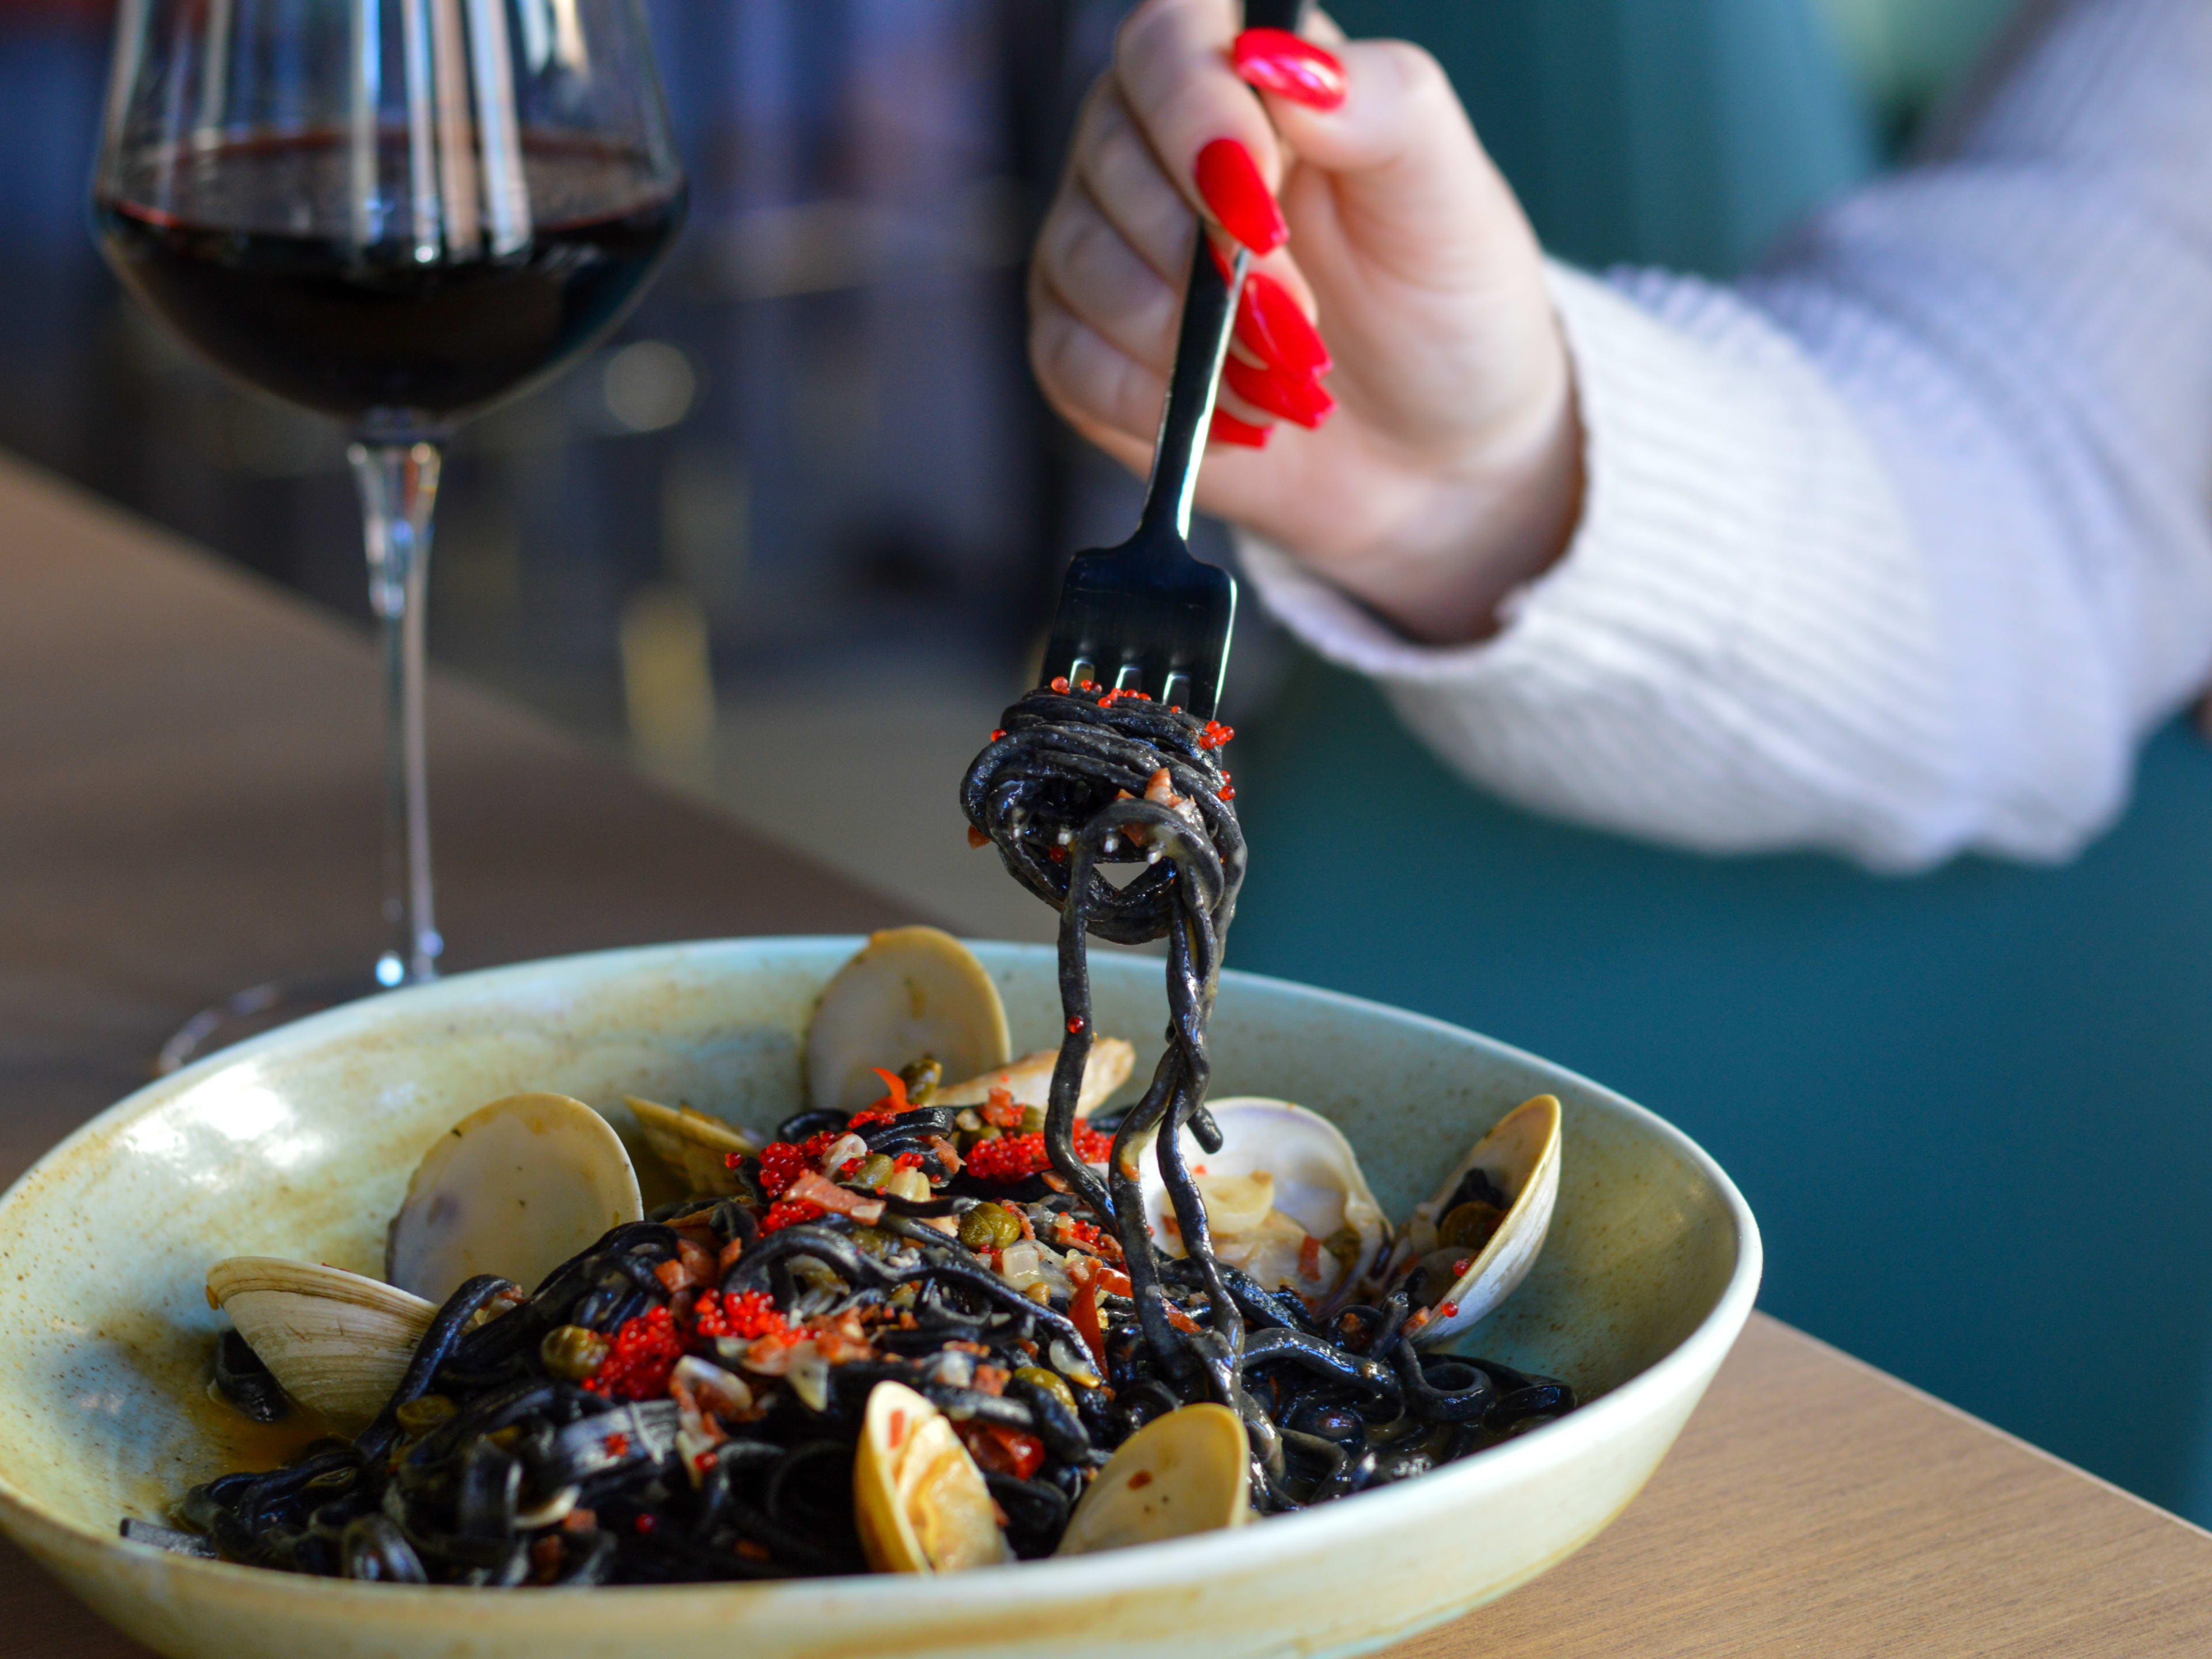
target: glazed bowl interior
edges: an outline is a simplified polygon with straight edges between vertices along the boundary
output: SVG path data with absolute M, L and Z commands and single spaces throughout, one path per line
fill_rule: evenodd
M 159 1518 L 189 1484 L 272 1455 L 273 1441 L 206 1398 L 210 1341 L 222 1323 L 202 1293 L 206 1267 L 225 1255 L 265 1252 L 380 1273 L 384 1230 L 425 1146 L 475 1106 L 520 1089 L 566 1091 L 601 1109 L 629 1136 L 624 1093 L 689 1102 L 763 1130 L 798 1107 L 800 1040 L 814 997 L 856 939 L 740 940 L 602 954 L 487 972 L 342 1008 L 228 1051 L 137 1094 L 63 1144 L 0 1201 L 0 1517 L 82 1590 L 94 1553 L 146 1554 L 114 1540 L 122 1516 Z M 1576 1445 L 1604 1436 L 1604 1403 L 1676 1365 L 1685 1414 L 1747 1312 L 1759 1272 L 1756 1231 L 1733 1187 L 1691 1142 L 1649 1114 L 1560 1068 L 1439 1023 L 1293 985 L 1227 975 L 1213 1024 L 1215 1091 L 1282 1096 L 1324 1113 L 1346 1130 L 1386 1212 L 1401 1218 L 1503 1112 L 1534 1092 L 1554 1091 L 1565 1103 L 1562 1185 L 1549 1244 L 1520 1292 L 1454 1346 L 1569 1380 L 1595 1407 L 1409 1487 L 1457 1480 L 1460 1470 L 1500 1459 L 1570 1465 Z M 1138 1042 L 1140 1080 L 1158 1056 L 1164 1012 L 1158 963 L 1117 954 L 1094 961 L 1096 1028 Z M 1053 1043 L 1060 1026 L 1052 953 L 1038 947 L 977 946 L 1004 993 L 1018 1053 Z M 1401 1495 L 1395 1489 L 1330 1506 L 1350 1540 Z M 1099 1559 L 988 1576 L 1110 1573 Z M 1238 1541 L 1321 1521 L 1319 1511 L 1224 1535 Z M 192 1573 L 276 1579 L 243 1569 L 179 1562 Z M 783 1589 L 769 1585 L 696 1591 L 738 1598 Z M 1700 1332 L 1718 1351 L 1690 1358 Z

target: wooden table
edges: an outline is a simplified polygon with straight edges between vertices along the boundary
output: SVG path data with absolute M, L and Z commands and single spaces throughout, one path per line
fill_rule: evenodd
M 378 771 L 374 669 L 366 641 L 287 598 L 52 481 L 0 461 L 0 1181 L 11 1179 L 57 1137 L 143 1081 L 145 1057 L 187 1013 L 249 981 L 367 962 L 381 942 L 374 921 Z M 1590 1547 L 1508 1599 L 1398 1650 L 1404 1659 L 1822 1656 L 2212 1654 L 2212 1538 L 1780 1324 L 1758 1316 L 1650 1489 Z M 454 968 L 603 945 L 720 934 L 856 930 L 904 919 L 896 906 L 773 849 L 498 701 L 447 681 L 434 692 L 434 777 L 444 921 Z M 27 1659 L 119 1659 L 144 1651 L 105 1629 L 11 1547 L 0 1544 L 0 1650 Z

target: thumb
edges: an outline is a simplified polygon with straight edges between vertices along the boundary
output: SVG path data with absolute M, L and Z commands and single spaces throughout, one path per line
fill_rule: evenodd
M 1441 65 L 1420 47 L 1396 40 L 1331 43 L 1344 68 L 1345 100 L 1333 109 L 1316 108 L 1280 94 L 1262 92 L 1273 124 L 1301 168 L 1322 174 L 1331 210 L 1348 249 L 1389 276 L 1417 286 L 1462 289 L 1491 271 L 1509 245 L 1516 254 L 1533 247 L 1533 235 L 1509 186 L 1484 151 Z M 1312 198 L 1316 180 L 1293 179 L 1285 203 L 1296 227 L 1301 196 Z

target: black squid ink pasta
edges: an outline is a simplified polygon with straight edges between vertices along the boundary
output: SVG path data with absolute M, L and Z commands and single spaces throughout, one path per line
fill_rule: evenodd
M 871 1565 L 853 1490 L 868 1399 L 880 1382 L 903 1383 L 943 1415 L 981 1474 L 1007 1554 L 1050 1555 L 1095 1474 L 1140 1426 L 1183 1406 L 1210 1401 L 1237 1413 L 1250 1445 L 1250 1504 L 1265 1516 L 1343 1498 L 1416 1475 L 1574 1408 L 1565 1385 L 1493 1363 L 1418 1351 L 1422 1268 L 1356 1287 L 1324 1310 L 1219 1260 L 1181 1133 L 1216 1152 L 1221 1139 L 1206 1109 L 1208 1022 L 1247 855 L 1219 754 L 1229 731 L 1133 696 L 1060 683 L 1019 701 L 963 778 L 962 807 L 1014 877 L 1060 912 L 1058 978 L 1065 1028 L 1042 1113 L 995 1091 L 980 1109 L 934 1103 L 942 1079 L 926 1057 L 884 1055 L 884 1097 L 857 1113 L 799 1111 L 756 1152 L 730 1154 L 723 1186 L 612 1230 L 529 1291 L 495 1277 L 471 1278 L 444 1301 L 384 1408 L 358 1434 L 313 1441 L 279 1469 L 228 1474 L 191 1490 L 175 1517 L 232 1561 L 364 1580 L 508 1587 L 763 1579 L 863 1572 Z M 1166 939 L 1166 1048 L 1139 1100 L 1108 1127 L 1077 1115 L 1094 1042 L 1087 946 L 1091 934 L 1125 945 Z M 243 1409 L 266 1415 L 274 1386 L 242 1343 L 225 1340 L 216 1386 Z M 1139 1182 L 1144 1158 L 1155 1157 L 1182 1252 L 1163 1250 L 1148 1231 Z

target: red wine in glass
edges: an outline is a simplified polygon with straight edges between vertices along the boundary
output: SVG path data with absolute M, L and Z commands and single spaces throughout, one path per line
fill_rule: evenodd
M 284 400 L 356 423 L 379 411 L 428 423 L 447 423 L 556 372 L 603 335 L 623 313 L 672 241 L 683 219 L 684 197 L 631 156 L 599 146 L 542 141 L 524 134 L 521 155 L 533 201 L 579 206 L 572 216 L 536 220 L 527 243 L 505 256 L 421 262 L 409 247 L 357 248 L 334 236 L 265 228 L 235 204 L 311 198 L 342 185 L 349 156 L 330 135 L 238 141 L 201 159 L 208 188 L 174 193 L 167 207 L 96 197 L 94 219 L 108 260 L 135 295 L 182 338 L 238 379 Z
M 372 605 L 382 631 L 387 739 L 384 916 L 392 938 L 362 989 L 433 979 L 442 943 L 434 921 L 422 722 L 423 596 L 443 439 L 456 422 L 561 370 L 609 331 L 641 293 L 680 229 L 686 194 L 637 0 L 130 0 L 122 7 L 92 202 L 95 234 L 125 285 L 177 336 L 246 385 L 350 427 L 349 456 L 362 495 Z M 162 1051 L 162 1070 L 255 1025 L 338 999 L 326 982 L 311 989 L 264 983 L 196 1016 Z

